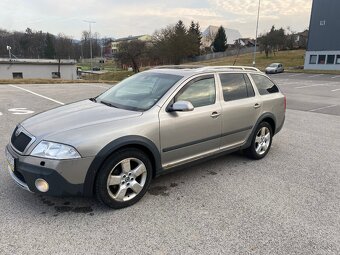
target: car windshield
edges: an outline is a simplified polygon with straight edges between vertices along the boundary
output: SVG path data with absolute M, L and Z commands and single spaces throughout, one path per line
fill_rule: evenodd
M 271 67 L 277 67 L 279 65 L 275 63 L 274 63 L 269 66 Z
M 135 75 L 119 83 L 98 97 L 96 98 L 97 102 L 113 107 L 136 111 L 144 111 L 149 109 L 158 102 L 159 99 L 176 83 L 184 77 L 182 76 L 169 74 L 146 72 Z

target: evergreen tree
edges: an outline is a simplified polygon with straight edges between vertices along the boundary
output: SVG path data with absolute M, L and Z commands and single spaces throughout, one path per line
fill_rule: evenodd
M 215 52 L 224 52 L 227 48 L 227 38 L 225 32 L 225 28 L 224 30 L 223 26 L 220 26 L 213 42 L 213 47 Z
M 47 32 L 45 42 L 44 57 L 50 59 L 56 58 L 55 57 L 56 53 L 54 43 L 54 37 L 48 33 Z
M 194 21 L 192 21 L 188 31 L 188 34 L 191 45 L 191 54 L 192 56 L 196 56 L 200 55 L 200 50 L 202 35 L 200 29 L 199 23 L 194 23 Z
M 188 32 L 184 24 L 180 19 L 176 24 L 174 29 L 174 33 L 172 37 L 171 35 L 170 42 L 170 44 L 171 50 L 173 54 L 173 60 L 174 64 L 180 64 L 183 58 L 187 57 L 188 56 L 188 52 L 190 49 L 190 43 L 188 40 Z

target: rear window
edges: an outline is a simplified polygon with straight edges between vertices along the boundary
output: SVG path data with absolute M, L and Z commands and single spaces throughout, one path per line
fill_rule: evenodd
M 262 75 L 251 74 L 251 76 L 253 79 L 257 87 L 260 94 L 260 95 L 264 95 L 274 93 L 278 93 L 279 91 L 278 87 L 268 78 Z

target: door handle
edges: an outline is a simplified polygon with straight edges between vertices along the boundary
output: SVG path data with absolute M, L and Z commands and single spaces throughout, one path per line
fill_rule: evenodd
M 257 102 L 254 106 L 255 110 L 256 109 L 260 107 L 262 106 L 258 103 Z
M 211 116 L 212 118 L 216 118 L 220 116 L 221 114 L 215 111 L 213 112 L 212 112 Z

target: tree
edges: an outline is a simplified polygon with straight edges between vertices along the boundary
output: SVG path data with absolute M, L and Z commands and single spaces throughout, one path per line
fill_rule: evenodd
M 213 47 L 215 52 L 224 52 L 227 48 L 227 39 L 225 31 L 226 30 L 222 27 L 224 26 L 220 26 L 214 40 L 212 45 Z
M 201 36 L 200 27 L 198 23 L 192 22 L 188 30 L 180 19 L 175 25 L 169 26 L 165 28 L 155 32 L 153 38 L 152 42 L 153 46 L 150 51 L 150 57 L 155 60 L 157 59 L 163 64 L 174 64 L 179 65 L 185 58 L 196 56 L 200 54 Z
M 48 33 L 47 32 L 46 37 L 44 55 L 45 58 L 51 59 L 55 58 L 56 53 L 54 43 L 53 41 L 54 37 Z
M 200 51 L 202 35 L 200 30 L 200 26 L 198 22 L 196 23 L 193 22 L 195 21 L 191 21 L 191 24 L 188 31 L 189 40 L 191 44 L 192 56 L 196 56 L 200 55 Z
M 116 57 L 119 61 L 123 64 L 131 65 L 135 73 L 139 72 L 140 61 L 142 57 L 145 52 L 146 46 L 145 42 L 138 40 L 134 40 L 132 41 L 128 41 L 120 43 L 118 47 L 118 53 Z
M 274 52 L 280 50 L 284 48 L 286 43 L 287 43 L 287 37 L 283 28 L 277 29 L 276 30 L 274 25 L 271 29 L 267 34 L 261 35 L 258 39 L 258 40 L 260 44 L 260 49 L 265 51 L 266 57 L 268 57 L 270 52 Z

